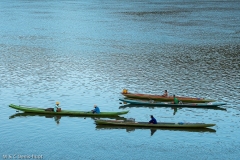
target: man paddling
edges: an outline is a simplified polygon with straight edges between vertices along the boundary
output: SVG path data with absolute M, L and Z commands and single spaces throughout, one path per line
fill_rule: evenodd
M 149 124 L 157 124 L 157 120 L 152 116 L 154 115 L 149 116 L 151 117 L 151 121 L 150 119 Z
M 100 113 L 100 111 L 99 107 L 96 106 L 98 105 L 94 105 L 94 110 L 93 108 L 92 113 L 98 113 L 96 114 Z
M 165 90 L 163 95 L 161 96 L 164 97 L 168 97 L 168 93 L 167 90 Z
M 57 102 L 56 103 L 56 104 L 54 108 L 48 108 L 44 110 L 47 111 L 60 112 L 61 110 L 61 109 L 59 105 L 61 103 Z
M 61 103 L 57 102 L 56 103 L 56 104 L 54 108 L 54 112 L 58 112 L 58 108 L 60 108 L 59 104 Z
M 174 104 L 179 104 L 179 100 L 174 96 L 176 95 L 173 95 Z

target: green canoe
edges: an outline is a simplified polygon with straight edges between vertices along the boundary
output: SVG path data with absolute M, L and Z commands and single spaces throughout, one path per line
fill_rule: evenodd
M 87 111 L 77 111 L 63 110 L 59 111 L 61 112 L 45 111 L 45 108 L 28 107 L 19 105 L 10 104 L 9 107 L 13 108 L 14 109 L 22 111 L 28 113 L 36 113 L 43 114 L 60 115 L 68 115 L 81 116 L 85 116 L 102 117 L 109 117 L 121 115 L 126 114 L 130 111 L 113 112 L 102 112 L 98 114 Z
M 124 126 L 130 126 L 141 127 L 158 128 L 203 128 L 215 126 L 215 124 L 197 123 L 178 123 L 164 122 L 160 122 L 156 124 L 150 124 L 147 122 L 132 122 L 121 120 L 104 120 L 98 119 L 100 120 L 95 120 L 95 123 L 98 125 L 107 125 Z

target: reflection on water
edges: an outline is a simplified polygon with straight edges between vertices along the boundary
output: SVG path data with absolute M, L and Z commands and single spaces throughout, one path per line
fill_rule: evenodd
M 170 107 L 174 110 L 173 115 L 175 115 L 178 109 L 177 107 Z
M 192 128 L 159 128 L 143 127 L 127 126 L 121 126 L 105 125 L 96 125 L 96 129 L 99 130 L 111 130 L 126 129 L 126 132 L 132 132 L 136 130 L 137 129 L 146 130 L 150 130 L 150 135 L 152 136 L 157 130 L 162 131 L 167 131 L 165 130 L 171 131 L 175 131 L 192 132 L 216 132 L 216 130 L 215 129 L 207 128 L 198 128 L 200 129 Z
M 157 108 L 164 108 L 166 109 L 171 108 L 173 111 L 173 115 L 177 115 L 175 114 L 177 113 L 179 109 L 186 108 L 202 109 L 209 110 L 218 110 L 227 111 L 227 109 L 219 107 L 197 107 L 191 106 L 193 107 L 189 106 L 191 107 L 170 107 L 156 106 L 140 105 L 130 104 L 126 104 L 128 105 L 123 105 L 119 107 L 119 109 L 134 108 L 148 108 L 152 109 Z
M 107 118 L 105 117 L 97 117 L 99 118 L 91 117 L 87 117 L 75 115 L 59 115 L 43 114 L 31 113 L 27 113 L 23 112 L 25 113 L 17 113 L 10 116 L 9 115 L 9 119 L 18 118 L 23 118 L 36 117 L 34 116 L 48 118 L 52 119 L 57 123 L 55 124 L 60 124 L 60 119 L 63 117 L 70 117 L 85 118 L 83 119 L 89 118 L 95 120 L 101 118 Z M 126 118 L 118 116 L 114 116 L 116 117 L 108 117 L 108 119 L 122 120 L 126 120 Z
M 54 118 L 55 121 L 58 125 L 60 122 L 61 116 L 55 115 Z
M 158 130 L 156 129 L 150 129 L 151 133 L 151 136 Z

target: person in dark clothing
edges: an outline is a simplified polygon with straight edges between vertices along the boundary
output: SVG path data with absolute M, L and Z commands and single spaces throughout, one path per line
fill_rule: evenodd
M 168 97 L 168 93 L 167 90 L 165 90 L 163 95 L 161 96 L 165 97 Z
M 157 124 L 157 120 L 152 116 L 154 115 L 149 116 L 151 117 L 151 120 L 148 122 L 151 124 Z

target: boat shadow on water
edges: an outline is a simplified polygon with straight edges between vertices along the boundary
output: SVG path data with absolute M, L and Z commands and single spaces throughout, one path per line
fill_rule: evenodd
M 17 113 L 10 116 L 9 115 L 9 119 L 18 118 L 36 117 L 42 117 L 52 119 L 52 117 L 57 124 L 61 123 L 60 122 L 60 119 L 63 117 L 68 117 L 83 118 L 85 119 L 88 118 L 95 120 L 97 118 L 93 117 L 88 117 L 73 115 L 56 115 L 46 114 L 34 113 L 30 113 L 20 112 L 22 113 Z M 108 119 L 121 120 L 125 120 L 126 118 L 118 116 L 114 117 L 108 117 Z M 100 118 L 107 118 L 104 116 L 102 117 L 97 117 Z
M 127 126 L 121 126 L 105 125 L 96 125 L 96 130 L 112 130 L 117 129 L 115 130 L 120 129 L 126 129 L 126 132 L 132 132 L 136 130 L 136 129 L 149 130 L 150 130 L 151 137 L 157 130 L 162 131 L 175 131 L 192 132 L 214 132 L 215 134 L 216 130 L 215 129 L 205 128 L 149 128 L 143 127 Z
M 126 104 L 128 105 L 123 105 L 119 107 L 119 109 L 134 108 L 148 108 L 152 109 L 157 108 L 171 108 L 173 111 L 173 115 L 175 115 L 179 109 L 187 108 L 206 109 L 218 110 L 227 111 L 227 109 L 219 107 L 207 107 L 209 108 L 203 107 L 204 108 L 198 107 L 172 107 L 156 106 L 152 106 L 142 105 L 130 104 Z

